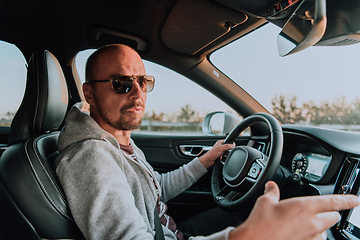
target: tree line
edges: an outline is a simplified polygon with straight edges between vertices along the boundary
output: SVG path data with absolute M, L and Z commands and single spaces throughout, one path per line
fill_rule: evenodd
M 271 113 L 282 122 L 288 124 L 307 123 L 315 125 L 324 124 L 336 124 L 347 125 L 360 124 L 360 98 L 357 97 L 353 102 L 347 102 L 345 97 L 341 97 L 334 100 L 333 102 L 325 101 L 320 104 L 315 104 L 312 100 L 298 105 L 296 96 L 288 97 L 281 95 L 276 95 L 271 101 L 272 106 Z M 195 123 L 202 122 L 204 117 L 200 113 L 193 109 L 190 105 L 186 105 L 178 111 L 171 113 L 157 113 L 153 111 L 152 113 L 145 113 L 144 120 L 167 122 L 178 122 Z
M 185 105 L 185 106 L 180 108 L 180 111 L 176 111 L 171 113 L 162 113 L 164 112 L 157 113 L 153 110 L 151 113 L 147 112 L 144 114 L 143 120 L 148 121 L 160 122 L 175 123 L 188 123 L 184 126 L 152 126 L 151 129 L 153 131 L 201 131 L 201 128 L 199 128 L 199 123 L 201 123 L 204 117 L 200 115 L 200 113 L 195 110 L 189 105 Z M 148 130 L 148 126 L 141 125 L 140 130 Z
M 180 108 L 180 112 L 174 112 L 166 114 L 167 113 L 160 112 L 162 113 L 155 113 L 157 112 L 153 111 L 150 113 L 146 112 L 144 115 L 144 120 L 158 121 L 161 122 L 179 122 L 192 123 L 201 122 L 203 118 L 199 115 L 201 114 L 195 110 L 189 105 L 185 105 L 185 106 Z
M 298 123 L 305 122 L 310 123 L 315 125 L 322 124 L 341 124 L 343 125 L 360 124 L 360 99 L 357 97 L 354 102 L 347 103 L 345 97 L 338 98 L 334 102 L 330 102 L 326 101 L 319 105 L 315 105 L 313 101 L 304 102 L 300 105 L 297 104 L 297 100 L 296 96 L 288 97 L 283 95 L 279 95 L 274 97 L 271 102 L 272 106 L 273 115 L 278 118 L 281 122 L 293 124 Z

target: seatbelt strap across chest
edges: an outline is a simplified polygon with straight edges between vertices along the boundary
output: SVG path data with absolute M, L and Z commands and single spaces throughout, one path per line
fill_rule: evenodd
M 156 206 L 154 211 L 155 227 L 155 240 L 165 240 L 163 231 L 161 222 L 160 221 L 160 220 Z

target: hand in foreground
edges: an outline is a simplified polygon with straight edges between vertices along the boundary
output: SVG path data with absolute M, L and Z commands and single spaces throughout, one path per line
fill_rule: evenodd
M 340 220 L 340 214 L 336 211 L 353 208 L 359 205 L 360 202 L 358 197 L 353 195 L 329 195 L 293 198 L 279 201 L 280 192 L 278 187 L 275 182 L 269 181 L 265 187 L 265 193 L 257 199 L 256 203 L 251 213 L 246 221 L 241 225 L 229 233 L 229 240 L 238 239 L 244 239 L 261 240 L 265 239 L 280 240 L 323 240 L 325 232 L 328 229 Z
M 234 148 L 235 147 L 235 143 L 229 144 L 223 144 L 224 142 L 224 140 L 218 140 L 214 145 L 211 150 L 210 150 L 200 157 L 199 158 L 200 161 L 205 168 L 207 168 L 211 167 L 220 156 L 226 151 Z

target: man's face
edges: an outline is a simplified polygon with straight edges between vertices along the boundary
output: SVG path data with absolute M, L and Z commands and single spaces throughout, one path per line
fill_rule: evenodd
M 135 81 L 132 88 L 129 93 L 119 94 L 115 93 L 112 89 L 111 82 L 94 83 L 90 83 L 92 92 L 92 101 L 88 101 L 91 106 L 91 116 L 98 122 L 101 127 L 106 126 L 118 130 L 133 130 L 140 127 L 142 119 L 145 109 L 145 105 L 147 94 L 141 91 L 137 81 Z M 117 75 L 145 75 L 145 69 L 141 58 L 132 50 L 127 48 L 120 51 L 105 52 L 98 57 L 97 70 L 92 80 L 107 80 Z

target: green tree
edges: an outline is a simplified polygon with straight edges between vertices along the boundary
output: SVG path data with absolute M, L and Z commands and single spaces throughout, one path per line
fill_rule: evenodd
M 289 99 L 282 95 L 278 96 L 280 97 L 276 96 L 272 99 L 273 113 L 273 115 L 278 118 L 281 122 L 294 124 L 300 121 L 305 119 L 302 115 L 302 113 L 303 109 L 298 107 L 297 106 L 297 100 L 296 96 L 294 96 L 290 99 Z
M 186 105 L 185 107 L 181 107 L 180 113 L 177 117 L 177 120 L 180 122 L 189 122 L 187 123 L 194 122 L 199 122 L 199 113 L 192 109 L 190 105 Z
M 356 98 L 356 101 L 351 104 L 350 109 L 350 113 L 351 117 L 349 121 L 351 125 L 352 124 L 360 124 L 360 99 L 358 98 Z

